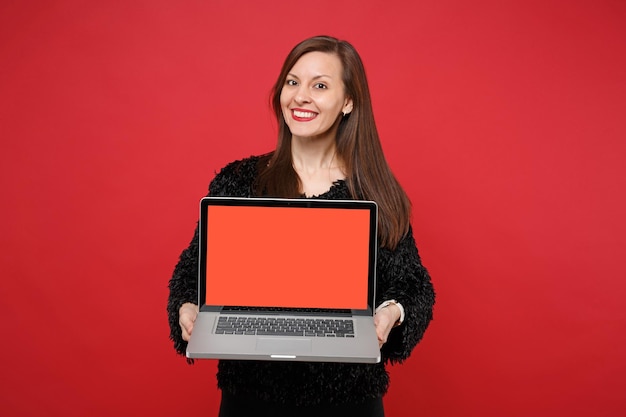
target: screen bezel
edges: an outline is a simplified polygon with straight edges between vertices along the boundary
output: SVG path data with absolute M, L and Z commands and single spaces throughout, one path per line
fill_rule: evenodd
M 347 310 L 354 315 L 373 315 L 374 309 L 376 281 L 376 264 L 378 245 L 377 233 L 378 221 L 378 209 L 375 202 L 364 200 L 333 200 L 311 199 L 251 198 L 229 197 L 204 197 L 200 202 L 200 208 L 198 236 L 199 241 L 198 250 L 198 303 L 201 311 L 220 311 L 224 307 L 240 307 L 236 306 L 206 305 L 206 260 L 207 234 L 205 230 L 207 223 L 208 207 L 212 205 L 227 206 L 270 207 L 323 208 L 367 210 L 369 214 L 369 252 L 368 275 L 367 308 Z M 284 311 L 306 314 L 310 314 L 312 310 L 306 311 L 297 311 L 300 309 L 270 309 L 278 313 Z M 347 311 L 329 310 L 320 310 L 331 314 L 343 315 Z M 267 313 L 268 309 L 263 308 L 258 310 Z M 250 313 L 250 309 L 246 307 L 245 312 Z

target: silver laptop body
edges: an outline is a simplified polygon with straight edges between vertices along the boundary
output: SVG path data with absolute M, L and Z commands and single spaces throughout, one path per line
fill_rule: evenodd
M 200 202 L 198 304 L 200 308 L 186 352 L 188 358 L 202 359 L 273 360 L 380 363 L 380 353 L 373 320 L 374 309 L 377 242 L 377 205 L 369 201 L 337 200 L 206 197 Z

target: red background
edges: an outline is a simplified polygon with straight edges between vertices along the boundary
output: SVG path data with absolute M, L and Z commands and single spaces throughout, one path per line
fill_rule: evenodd
M 404 365 L 391 367 L 392 383 L 386 402 L 388 415 L 459 416 L 619 416 L 626 408 L 625 224 L 626 78 L 626 4 L 620 0 L 557 1 L 441 0 L 378 2 L 321 0 L 317 2 L 195 1 L 57 1 L 0 2 L 0 189 L 2 193 L 0 243 L 2 337 L 0 409 L 4 416 L 64 415 L 78 416 L 214 414 L 218 404 L 213 360 L 189 366 L 172 351 L 166 320 L 167 283 L 179 253 L 189 242 L 197 217 L 197 205 L 215 171 L 231 160 L 271 150 L 276 138 L 266 96 L 285 56 L 296 42 L 324 32 L 352 41 L 366 62 L 377 120 L 388 159 L 413 201 L 415 236 L 438 293 L 435 318 L 424 339 Z

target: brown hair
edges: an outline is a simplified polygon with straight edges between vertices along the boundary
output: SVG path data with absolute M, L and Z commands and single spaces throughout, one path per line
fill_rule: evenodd
M 337 153 L 345 164 L 346 182 L 352 198 L 376 201 L 379 207 L 379 238 L 383 246 L 393 249 L 409 229 L 411 207 L 409 199 L 391 171 L 385 159 L 376 128 L 364 66 L 357 52 L 350 43 L 326 36 L 317 36 L 305 40 L 294 47 L 287 57 L 271 93 L 271 102 L 278 124 L 278 139 L 275 151 L 261 160 L 259 177 L 256 187 L 257 193 L 279 197 L 296 197 L 300 195 L 300 180 L 292 164 L 291 145 L 291 134 L 283 116 L 280 101 L 281 92 L 289 72 L 298 60 L 307 53 L 315 51 L 336 54 L 342 63 L 343 69 L 343 80 L 346 96 L 353 100 L 353 111 L 341 120 L 337 133 L 336 140 Z

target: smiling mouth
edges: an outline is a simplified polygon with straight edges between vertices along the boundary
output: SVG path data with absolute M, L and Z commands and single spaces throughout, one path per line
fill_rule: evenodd
M 317 115 L 317 113 L 313 112 L 298 110 L 292 110 L 292 114 L 294 119 L 300 121 L 305 121 L 314 119 Z

